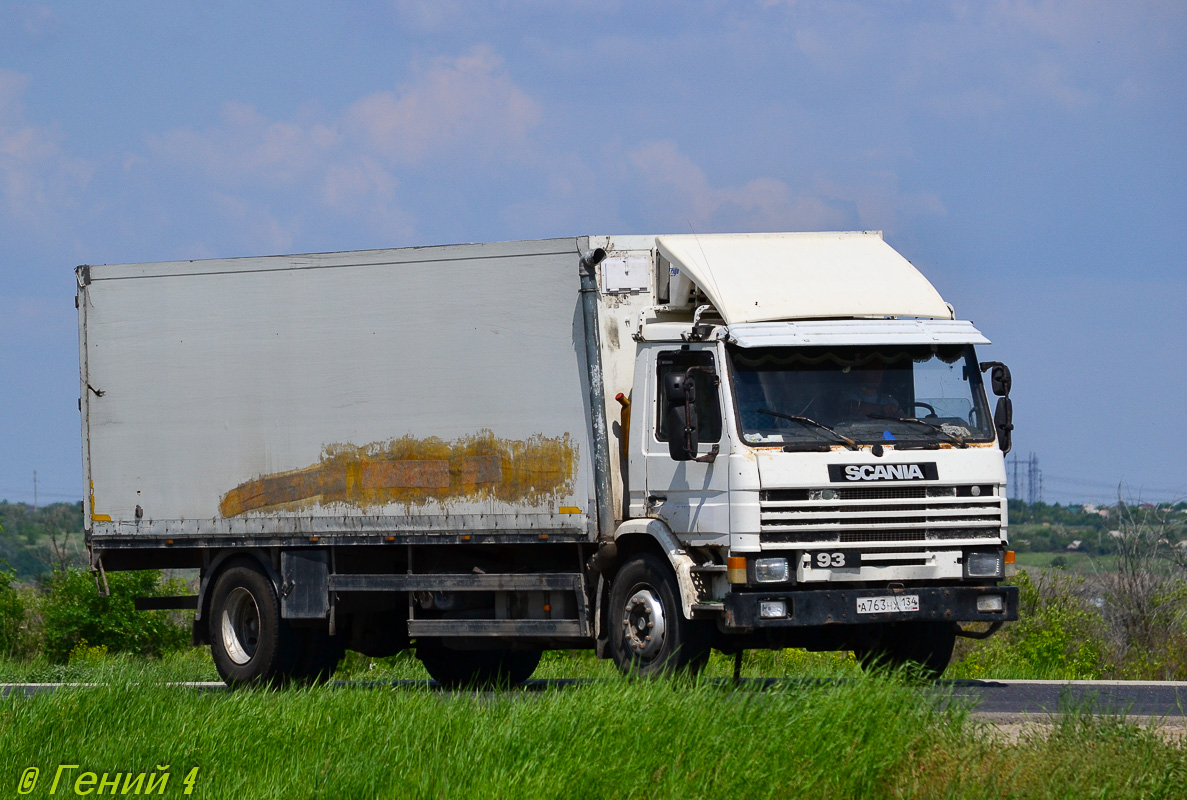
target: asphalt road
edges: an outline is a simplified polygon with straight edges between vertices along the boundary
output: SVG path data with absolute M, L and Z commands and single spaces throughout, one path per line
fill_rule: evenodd
M 936 691 L 948 693 L 959 700 L 971 703 L 978 714 L 998 716 L 1045 716 L 1073 710 L 1090 711 L 1097 714 L 1163 718 L 1173 722 L 1187 721 L 1187 682 L 1087 681 L 958 680 L 936 682 Z M 56 690 L 64 686 L 86 687 L 94 684 L 34 683 L 23 684 L 0 684 L 0 697 L 27 697 Z M 424 681 L 369 682 L 365 681 L 337 682 L 341 688 L 367 689 L 389 687 L 416 689 L 437 688 L 434 684 Z M 529 681 L 523 688 L 530 691 L 566 688 L 586 681 L 553 679 Z M 817 682 L 785 679 L 744 678 L 743 682 L 748 688 L 784 686 Z M 221 682 L 177 683 L 179 688 L 203 691 L 227 691 Z
M 955 696 L 976 702 L 976 712 L 985 714 L 1042 715 L 1074 710 L 1090 711 L 1097 714 L 1178 718 L 1187 718 L 1187 682 L 1100 681 L 1013 681 L 962 681 L 940 682 L 951 686 Z

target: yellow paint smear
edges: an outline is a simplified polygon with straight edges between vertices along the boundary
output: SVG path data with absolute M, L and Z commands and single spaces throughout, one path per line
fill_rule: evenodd
M 93 481 L 89 481 L 89 496 L 91 515 L 92 521 L 102 521 L 109 522 L 113 520 L 110 515 L 106 514 L 95 513 L 94 510 L 95 505 Z
M 432 502 L 492 500 L 537 506 L 572 494 L 577 462 L 577 447 L 568 434 L 552 438 L 537 434 L 524 441 L 499 439 L 489 431 L 482 432 L 450 442 L 435 437 L 419 438 L 410 436 L 366 445 L 334 444 L 325 446 L 319 462 L 307 468 L 257 477 L 230 490 L 221 498 L 220 511 L 225 518 L 259 510 L 301 510 L 317 505 L 343 503 L 365 509 L 396 503 L 411 506 Z

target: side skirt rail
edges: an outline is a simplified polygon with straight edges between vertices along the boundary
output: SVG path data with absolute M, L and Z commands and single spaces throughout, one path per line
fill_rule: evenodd
M 495 574 L 420 574 L 337 574 L 329 576 L 329 587 L 331 591 L 349 592 L 382 591 L 580 591 L 584 588 L 581 575 L 573 573 Z

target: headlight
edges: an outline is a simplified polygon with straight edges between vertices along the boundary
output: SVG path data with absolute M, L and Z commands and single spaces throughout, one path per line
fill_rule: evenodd
M 789 577 L 789 566 L 786 558 L 761 558 L 754 561 L 754 580 L 759 583 L 786 582 Z
M 980 551 L 982 552 L 967 552 L 965 559 L 965 572 L 967 577 L 974 578 L 991 578 L 1002 577 L 1003 573 L 1002 553 L 998 551 L 990 552 Z

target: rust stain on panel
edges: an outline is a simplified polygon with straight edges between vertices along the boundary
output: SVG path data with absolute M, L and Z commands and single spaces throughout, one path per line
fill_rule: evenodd
M 568 434 L 558 437 L 534 436 L 524 441 L 499 439 L 488 430 L 450 442 L 435 437 L 419 438 L 410 436 L 366 445 L 334 444 L 325 446 L 319 462 L 303 469 L 257 477 L 230 490 L 221 498 L 220 513 L 227 518 L 253 511 L 274 510 L 297 511 L 321 504 L 344 503 L 361 508 L 380 507 L 394 503 L 412 506 L 434 501 L 441 503 L 490 499 L 537 506 L 572 494 L 578 457 L 576 445 Z

